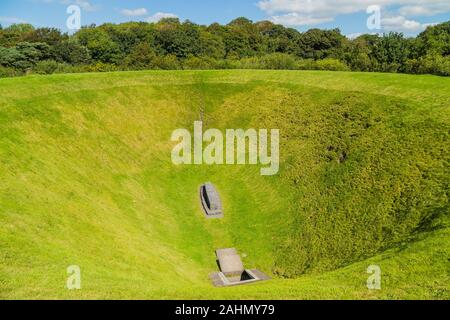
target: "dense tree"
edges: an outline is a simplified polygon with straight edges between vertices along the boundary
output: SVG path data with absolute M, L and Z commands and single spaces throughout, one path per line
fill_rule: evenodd
M 379 40 L 379 35 L 362 35 L 351 41 L 346 43 L 343 56 L 346 63 L 350 66 L 352 70 L 361 71 L 372 71 L 377 69 L 377 60 L 374 58 L 373 49 L 375 45 Z
M 75 36 L 79 43 L 86 47 L 90 52 L 93 59 L 103 63 L 118 63 L 123 58 L 124 54 L 120 50 L 120 48 L 118 44 L 112 40 L 110 36 L 103 28 L 90 26 L 90 27 L 82 28 Z
M 187 21 L 181 24 L 179 20 L 174 18 L 170 18 L 168 19 L 164 19 L 156 25 L 156 29 L 154 42 L 158 52 L 164 55 L 173 55 L 179 58 L 185 58 L 191 55 L 199 56 L 202 50 L 200 46 L 200 30 L 199 26 Z
M 89 63 L 91 61 L 91 57 L 88 49 L 77 41 L 76 39 L 70 39 L 65 41 L 58 43 L 51 48 L 51 55 L 54 60 L 61 63 L 67 63 L 73 65 L 80 65 Z
M 117 44 L 121 52 L 127 54 L 138 44 L 142 42 L 147 42 L 153 44 L 154 34 L 154 25 L 142 22 L 128 22 L 130 23 L 118 24 L 120 25 L 108 24 L 102 25 L 100 28 L 104 30 L 109 36 L 113 42 Z
M 25 41 L 25 37 L 30 33 L 34 31 L 34 27 L 29 24 L 14 24 L 6 28 L 2 29 L 0 33 L 0 46 L 7 47 L 13 47 L 20 42 Z
M 342 52 L 342 46 L 346 39 L 341 33 L 339 29 L 328 30 L 312 29 L 300 35 L 299 42 L 299 50 L 298 55 L 303 58 L 322 59 L 331 57 L 335 58 L 339 58 Z
M 210 33 L 203 29 L 200 32 L 200 55 L 204 57 L 209 57 L 217 59 L 221 59 L 225 57 L 226 53 L 225 48 L 225 44 L 223 40 L 220 36 Z
M 27 42 L 40 42 L 45 43 L 51 46 L 56 45 L 68 39 L 68 34 L 62 34 L 61 31 L 55 28 L 39 28 L 30 31 L 24 34 L 23 40 Z
M 70 36 L 54 28 L 36 28 L 28 24 L 15 24 L 5 28 L 0 28 L 0 66 L 3 70 L 0 74 L 17 74 L 34 71 L 42 73 L 78 71 L 104 71 L 126 69 L 177 69 L 240 68 L 340 70 L 427 73 L 442 75 L 450 75 L 450 22 L 429 27 L 416 38 L 408 38 L 400 33 L 390 33 L 383 35 L 362 35 L 354 39 L 349 39 L 342 35 L 339 29 L 326 30 L 312 29 L 302 33 L 295 29 L 282 26 L 269 21 L 254 22 L 242 16 L 225 25 L 214 23 L 208 26 L 198 25 L 189 21 L 182 22 L 177 18 L 166 18 L 156 23 L 136 22 L 87 26 Z
M 445 23 L 428 28 L 418 36 L 418 45 L 422 50 L 422 54 L 435 54 L 443 56 L 447 56 L 450 55 L 450 21 Z
M 372 53 L 374 57 L 377 61 L 379 65 L 380 71 L 389 72 L 394 72 L 401 71 L 402 67 L 405 63 L 408 58 L 410 50 L 409 42 L 404 38 L 403 34 L 394 32 L 390 32 L 379 39 L 374 45 Z
M 276 25 L 269 21 L 257 22 L 256 27 L 259 33 L 263 36 L 265 43 L 265 47 L 268 52 L 273 53 L 282 53 L 295 54 L 299 52 L 298 48 L 298 44 L 300 39 L 300 34 L 297 30 L 290 28 L 286 28 L 280 25 Z
M 139 69 L 147 69 L 154 68 L 156 65 L 157 55 L 155 51 L 150 44 L 146 42 L 143 42 L 136 45 L 128 55 L 125 59 L 124 63 L 128 67 Z
M 264 52 L 263 43 L 263 37 L 258 31 L 257 27 L 252 22 L 252 21 L 245 18 L 238 18 L 229 23 L 224 34 L 223 33 L 227 58 L 239 58 L 255 56 Z

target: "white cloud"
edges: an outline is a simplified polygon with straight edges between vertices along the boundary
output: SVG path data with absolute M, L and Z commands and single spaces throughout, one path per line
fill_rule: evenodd
M 364 34 L 362 33 L 350 33 L 352 34 L 347 34 L 346 37 L 351 40 L 355 39 Z
M 393 16 L 395 17 L 391 17 L 383 18 L 381 21 L 382 28 L 388 31 L 416 32 L 425 29 L 425 27 L 419 22 L 414 20 L 410 20 L 406 18 L 403 16 Z
M 159 12 L 147 18 L 147 22 L 154 23 L 158 22 L 162 19 L 167 18 L 178 18 L 178 16 L 174 14 L 170 13 L 167 13 Z
M 365 0 L 341 0 L 337 4 L 335 0 L 263 0 L 258 2 L 258 7 L 269 14 L 280 13 L 286 13 L 297 12 L 305 15 L 312 14 L 318 16 L 330 16 L 345 13 L 350 13 L 360 11 L 366 8 L 368 5 L 373 4 L 373 1 Z
M 407 5 L 403 6 L 399 9 L 399 13 L 404 16 L 431 16 L 443 13 L 450 12 L 450 1 L 446 2 L 430 3 L 426 5 Z
M 121 13 L 126 16 L 144 16 L 148 14 L 148 12 L 146 8 L 139 8 L 137 9 L 125 9 L 121 10 Z
M 440 23 L 438 22 L 435 22 L 431 23 L 426 23 L 422 25 L 426 28 L 438 25 Z
M 35 1 L 49 4 L 56 3 L 57 3 L 68 6 L 71 5 L 76 5 L 78 6 L 83 10 L 90 12 L 99 10 L 101 6 L 92 4 L 90 0 L 33 0 Z
M 75 4 L 81 6 L 79 7 L 87 11 L 94 11 L 98 10 L 99 7 L 90 3 L 89 1 L 85 0 L 75 0 L 74 3 Z
M 313 25 L 332 21 L 334 19 L 325 17 L 323 18 L 317 18 L 310 16 L 300 14 L 296 12 L 292 12 L 294 13 L 290 13 L 282 15 L 272 16 L 269 20 L 276 24 L 280 24 L 286 26 L 292 26 Z
M 378 35 L 382 36 L 382 33 L 377 33 L 371 32 L 373 33 L 353 33 L 345 35 L 348 39 L 353 40 L 363 35 L 369 34 L 370 35 Z
M 22 19 L 14 17 L 0 16 L 0 23 L 11 24 L 27 23 L 26 22 L 26 21 Z
M 359 12 L 365 12 L 368 7 L 375 4 L 383 8 L 383 12 L 395 11 L 397 15 L 405 17 L 412 16 L 429 16 L 441 13 L 450 12 L 450 0 L 338 0 L 261 0 L 257 3 L 258 7 L 269 15 L 271 20 L 286 25 L 312 25 L 332 21 L 339 15 L 351 14 Z M 408 28 L 418 28 L 414 21 L 406 19 L 402 26 Z
M 392 31 L 403 32 L 407 34 L 413 34 L 419 32 L 424 31 L 427 27 L 435 25 L 439 23 L 421 23 L 417 21 L 409 19 L 403 16 L 393 16 L 387 17 L 382 19 L 381 23 L 384 31 Z

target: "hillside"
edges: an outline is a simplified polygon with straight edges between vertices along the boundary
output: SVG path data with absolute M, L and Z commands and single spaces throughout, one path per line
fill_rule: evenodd
M 429 76 L 332 72 L 270 71 L 156 71 L 34 76 L 0 80 L 0 280 L 0 298 L 128 298 L 235 298 L 290 299 L 317 298 L 406 299 L 450 298 L 449 272 L 450 242 L 448 188 L 450 79 Z M 170 156 L 174 143 L 169 140 L 174 129 L 192 128 L 203 104 L 205 128 L 280 129 L 280 173 L 271 177 L 261 176 L 256 166 L 173 166 Z M 214 249 L 234 246 L 245 255 L 245 266 L 262 269 L 275 279 L 266 283 L 230 289 L 215 289 L 209 283 L 208 274 L 217 269 Z M 209 180 L 217 186 L 224 203 L 226 217 L 222 220 L 205 220 L 201 211 L 197 193 L 199 185 Z M 383 288 L 379 292 L 366 289 L 367 267 L 376 264 L 382 268 Z M 80 266 L 82 273 L 82 291 L 66 290 L 67 268 L 70 264 Z

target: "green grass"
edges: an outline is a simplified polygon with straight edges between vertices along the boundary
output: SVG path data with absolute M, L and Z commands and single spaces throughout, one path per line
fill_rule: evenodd
M 448 189 L 450 79 L 429 76 L 327 72 L 267 71 L 238 71 L 166 72 L 161 71 L 35 76 L 0 80 L 0 299 L 155 299 L 164 298 L 187 299 L 450 299 L 450 243 Z M 174 166 L 171 162 L 171 132 L 178 128 L 192 128 L 201 104 L 206 106 L 205 124 L 206 128 L 280 128 L 281 171 L 276 177 L 262 177 L 255 166 Z M 268 272 L 274 279 L 268 282 L 238 288 L 216 289 L 209 284 L 208 273 L 216 271 L 214 249 L 234 246 L 244 255 L 245 266 Z M 197 194 L 199 185 L 207 181 L 215 182 L 223 199 L 226 217 L 222 220 L 206 220 L 202 214 Z M 82 291 L 66 290 L 66 268 L 71 265 L 81 266 Z M 382 270 L 382 290 L 372 291 L 366 288 L 367 268 L 378 264 Z

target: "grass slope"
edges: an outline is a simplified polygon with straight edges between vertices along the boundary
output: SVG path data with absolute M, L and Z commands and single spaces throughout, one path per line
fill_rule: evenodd
M 237 71 L 164 72 L 152 71 L 0 79 L 0 298 L 203 298 L 322 299 L 343 298 L 376 299 L 450 298 L 450 241 L 448 195 L 448 150 L 450 79 L 427 76 L 327 72 Z M 192 127 L 201 103 L 206 106 L 205 124 L 206 128 L 279 128 L 281 132 L 281 170 L 277 177 L 261 177 L 256 166 L 173 166 L 170 159 L 172 130 Z M 246 266 L 259 268 L 275 277 L 271 282 L 238 288 L 216 289 L 211 287 L 207 275 L 216 269 L 214 249 L 233 246 L 243 253 Z M 226 217 L 221 221 L 204 219 L 198 203 L 197 188 L 204 181 L 213 181 L 219 188 L 226 210 Z M 366 289 L 367 267 L 373 264 L 380 265 L 383 275 L 382 291 L 370 291 Z M 68 265 L 80 265 L 82 272 L 82 291 L 70 291 L 65 288 Z

